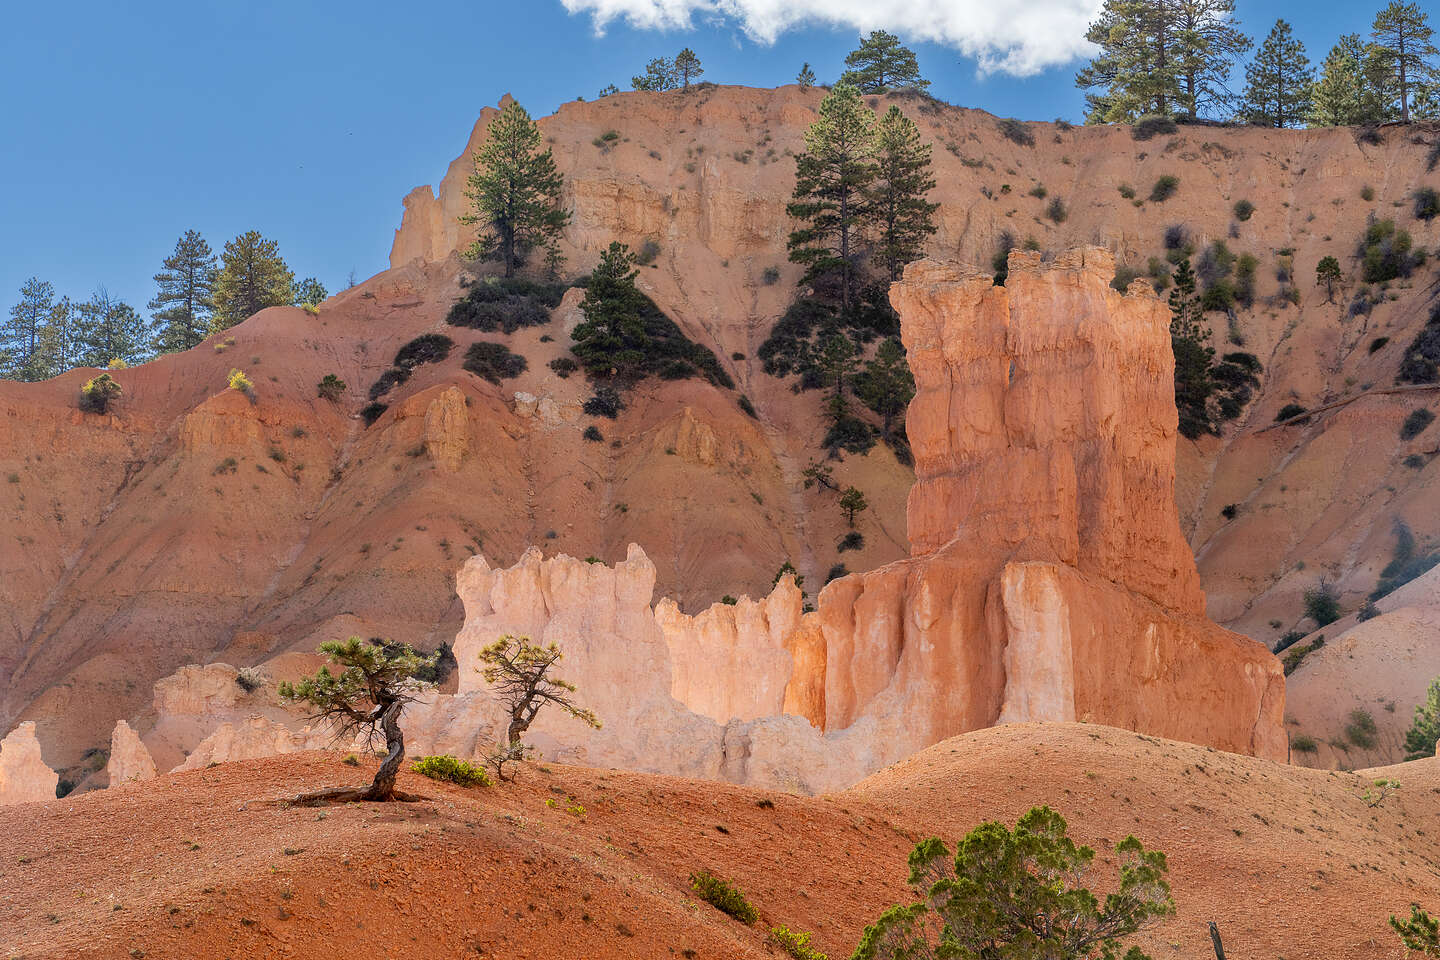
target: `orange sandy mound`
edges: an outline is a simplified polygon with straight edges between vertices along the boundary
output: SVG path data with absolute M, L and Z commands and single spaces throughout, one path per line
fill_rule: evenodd
M 1023 724 L 984 730 L 943 742 L 839 795 L 805 799 L 721 784 L 565 766 L 526 767 L 518 784 L 468 791 L 405 774 L 400 788 L 426 795 L 423 803 L 300 809 L 273 802 L 302 790 L 352 782 L 368 775 L 322 753 L 224 765 L 59 801 L 0 811 L 0 944 L 6 957 L 259 957 L 734 958 L 775 956 L 763 939 L 774 924 L 814 930 L 817 945 L 837 959 L 848 955 L 864 923 L 904 895 L 904 856 L 916 838 L 934 833 L 951 840 L 984 818 L 1012 820 L 1032 804 L 1049 803 L 1067 815 L 1074 835 L 1102 849 L 1132 832 L 1169 855 L 1179 915 L 1145 937 L 1154 957 L 1209 958 L 1205 921 L 1218 921 L 1231 956 L 1339 959 L 1389 956 L 1397 947 L 1384 919 L 1414 900 L 1440 908 L 1440 853 L 1431 826 L 1440 810 L 1440 765 L 1430 760 L 1386 769 L 1403 787 L 1377 809 L 1358 799 L 1369 777 L 1285 766 L 1098 726 Z M 703 866 L 737 882 L 761 915 L 750 929 L 692 898 L 686 877 Z M 1109 865 L 1101 867 L 1097 887 L 1109 886 Z

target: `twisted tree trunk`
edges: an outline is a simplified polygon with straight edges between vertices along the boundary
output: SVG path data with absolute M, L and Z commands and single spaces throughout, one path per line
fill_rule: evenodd
M 363 799 L 375 801 L 387 801 L 393 799 L 396 778 L 405 755 L 403 734 L 398 724 L 398 719 L 402 706 L 401 701 L 397 700 L 387 705 L 381 715 L 380 723 L 386 739 L 387 755 L 377 771 L 370 787 Z

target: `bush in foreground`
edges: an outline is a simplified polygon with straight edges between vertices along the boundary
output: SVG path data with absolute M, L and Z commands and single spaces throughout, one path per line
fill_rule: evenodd
M 893 907 L 866 929 L 852 960 L 882 960 L 935 956 L 1031 958 L 1119 958 L 1127 937 L 1176 911 L 1168 882 L 1165 854 L 1147 850 L 1131 835 L 1114 847 L 1119 864 L 1119 888 L 1102 900 L 1081 884 L 1097 854 L 1067 837 L 1065 819 L 1048 807 L 1036 807 L 1020 818 L 1013 832 L 997 821 L 983 822 L 960 841 L 953 856 L 942 841 L 934 837 L 918 844 L 909 856 L 910 882 L 917 898 L 915 903 Z M 1139 948 L 1130 945 L 1124 960 L 1149 960 Z
M 721 911 L 747 925 L 753 924 L 758 918 L 758 914 L 738 888 L 707 870 L 703 870 L 690 876 L 691 889 L 696 893 L 697 897 Z
M 490 778 L 482 768 L 450 755 L 432 755 L 418 758 L 412 762 L 411 771 L 431 779 L 453 783 L 463 787 L 486 787 L 491 786 Z

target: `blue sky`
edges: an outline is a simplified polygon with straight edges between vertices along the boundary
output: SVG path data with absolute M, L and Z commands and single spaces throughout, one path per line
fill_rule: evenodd
M 974 56 L 993 35 L 1001 46 L 1023 14 L 1041 22 L 1072 20 L 1096 0 L 569 0 L 573 14 L 558 0 L 381 3 L 253 0 L 249 2 L 81 0 L 70 4 L 8 4 L 0 37 L 0 185 L 0 307 L 8 309 L 25 277 L 38 275 L 79 300 L 100 283 L 141 309 L 154 293 L 151 278 L 184 229 L 199 229 L 217 252 L 235 234 L 254 227 L 275 240 L 297 276 L 315 275 L 335 291 L 353 268 L 361 279 L 385 268 L 404 193 L 420 183 L 435 183 L 462 146 L 478 111 L 510 91 L 537 116 L 612 82 L 624 88 L 649 58 L 690 46 L 702 57 L 708 81 L 768 86 L 792 81 L 802 61 L 810 61 L 822 81 L 836 77 L 860 27 L 897 24 L 929 5 L 921 25 L 948 18 L 964 37 L 912 43 L 937 97 L 1026 119 L 1081 118 L 1084 96 L 1072 86 L 1077 59 L 1025 76 L 980 71 Z M 1246 32 L 1262 37 L 1278 15 L 1290 19 L 1317 64 L 1340 32 L 1367 32 L 1377 4 L 1324 0 L 1241 0 L 1239 14 Z M 637 29 L 622 14 L 598 36 L 590 12 L 716 7 L 750 13 L 750 21 L 704 12 L 691 17 L 691 29 Z M 854 26 L 803 24 L 779 33 L 771 44 L 755 40 L 757 22 L 777 11 L 806 9 Z M 1021 30 L 1032 58 L 1055 60 L 1075 46 L 1065 35 Z

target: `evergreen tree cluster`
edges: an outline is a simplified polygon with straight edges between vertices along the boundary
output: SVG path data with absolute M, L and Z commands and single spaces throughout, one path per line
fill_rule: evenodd
M 1088 123 L 1137 123 L 1148 116 L 1235 121 L 1275 127 L 1359 125 L 1440 117 L 1440 60 L 1427 14 L 1418 3 L 1393 0 L 1375 16 L 1368 39 L 1355 34 L 1341 36 L 1322 63 L 1317 78 L 1305 48 L 1285 19 L 1278 20 L 1258 46 L 1240 30 L 1235 0 L 1105 0 L 1099 16 L 1085 34 L 1100 52 L 1076 77 L 1077 86 L 1087 90 Z M 1254 56 L 1244 67 L 1244 87 L 1237 92 L 1228 85 L 1238 61 L 1254 47 Z
M 75 367 L 133 366 L 159 355 L 191 349 L 215 331 L 235 325 L 263 308 L 279 305 L 316 306 L 329 295 L 313 276 L 297 282 L 273 242 L 250 230 L 227 243 L 219 259 L 199 233 L 191 229 L 182 235 L 154 278 L 157 290 L 147 317 L 100 285 L 84 302 L 57 295 L 53 285 L 35 276 L 25 281 L 7 319 L 0 320 L 0 378 L 35 381 L 51 378 Z

